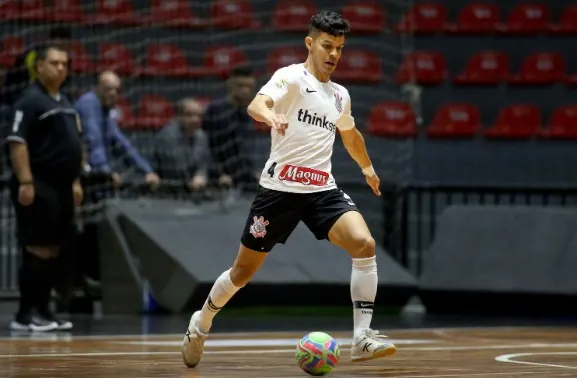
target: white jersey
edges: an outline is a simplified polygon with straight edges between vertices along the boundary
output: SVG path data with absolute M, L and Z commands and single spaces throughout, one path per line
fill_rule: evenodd
M 325 83 L 318 80 L 301 63 L 288 66 L 277 70 L 267 84 L 263 86 L 259 93 L 270 97 L 274 102 L 273 111 L 278 114 L 284 114 L 289 122 L 284 137 L 275 130 L 271 131 L 271 150 L 269 158 L 261 174 L 260 185 L 268 189 L 296 193 L 308 193 L 329 190 L 337 187 L 331 171 L 331 160 L 336 130 L 348 130 L 354 128 L 354 120 L 351 114 L 351 101 L 348 91 L 343 86 L 329 81 Z

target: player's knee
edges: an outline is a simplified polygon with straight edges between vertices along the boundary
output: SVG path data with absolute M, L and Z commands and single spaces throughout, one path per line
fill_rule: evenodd
M 376 243 L 374 239 L 369 235 L 360 235 L 354 238 L 351 254 L 353 258 L 369 258 L 374 256 L 375 254 Z

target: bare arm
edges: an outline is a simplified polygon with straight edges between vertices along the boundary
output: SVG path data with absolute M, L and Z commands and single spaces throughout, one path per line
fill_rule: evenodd
M 13 169 L 17 177 L 19 183 L 22 184 L 29 183 L 33 181 L 33 177 L 31 171 L 29 161 L 29 155 L 27 146 L 25 143 L 13 142 L 10 145 L 10 156 Z
M 343 143 L 347 151 L 354 161 L 363 169 L 373 166 L 367 151 L 364 139 L 362 135 L 357 128 L 353 128 L 346 130 L 341 130 L 340 133 Z
M 274 105 L 272 98 L 267 95 L 258 94 L 253 100 L 250 104 L 247 109 L 248 113 L 255 121 L 267 124 L 274 114 L 272 108 Z

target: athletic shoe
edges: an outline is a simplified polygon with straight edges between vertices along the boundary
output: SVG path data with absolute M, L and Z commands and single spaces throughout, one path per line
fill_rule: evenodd
M 200 361 L 202 357 L 205 341 L 208 335 L 200 331 L 196 325 L 197 324 L 197 320 L 200 314 L 199 310 L 192 315 L 183 340 L 182 351 L 182 357 L 185 365 L 190 368 L 196 367 Z
M 71 321 L 63 319 L 59 317 L 55 314 L 49 311 L 46 311 L 42 313 L 41 312 L 40 316 L 47 321 L 55 322 L 57 325 L 57 330 L 61 331 L 70 330 L 73 328 L 73 324 Z
M 369 329 L 366 329 L 359 335 L 354 338 L 351 350 L 351 358 L 353 362 L 360 362 L 393 355 L 396 351 L 396 347 L 391 343 L 385 341 L 386 336 L 378 334 L 380 332 Z
M 14 331 L 23 331 L 44 332 L 53 331 L 58 329 L 58 323 L 54 321 L 40 317 L 33 316 L 29 315 L 16 315 L 15 319 L 10 323 L 10 329 Z

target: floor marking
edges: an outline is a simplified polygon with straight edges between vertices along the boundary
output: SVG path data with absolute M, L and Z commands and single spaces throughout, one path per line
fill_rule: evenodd
M 561 368 L 568 369 L 577 369 L 577 366 L 558 365 L 556 364 L 541 363 L 525 361 L 516 360 L 516 358 L 523 357 L 537 356 L 554 355 L 577 355 L 577 352 L 544 352 L 542 353 L 522 353 L 502 355 L 495 358 L 496 361 L 510 363 L 530 365 L 536 366 Z
M 164 352 L 158 351 L 136 351 L 132 352 L 124 351 L 110 351 L 106 352 L 96 352 L 74 353 L 61 353 L 29 354 L 14 354 L 0 355 L 0 359 L 23 358 L 40 358 L 85 357 L 119 356 L 135 356 L 158 355 L 180 355 L 181 351 L 168 351 Z M 223 351 L 206 351 L 203 353 L 209 355 L 234 354 L 263 354 L 286 353 L 290 352 L 295 353 L 297 349 L 286 349 L 276 350 L 267 349 L 263 350 L 245 350 Z
M 538 371 L 526 371 L 522 372 L 499 372 L 489 373 L 491 372 L 485 373 L 474 373 L 466 374 L 468 373 L 452 374 L 430 375 L 421 375 L 401 376 L 404 378 L 430 378 L 437 377 L 435 378 L 448 377 L 471 377 L 480 376 L 484 377 L 489 376 L 512 376 L 538 373 Z
M 298 339 L 225 339 L 207 340 L 205 344 L 208 347 L 269 347 L 296 346 Z M 144 341 L 113 341 L 110 343 L 129 345 L 154 346 L 178 346 L 182 345 L 182 340 L 174 341 L 146 340 Z M 431 344 L 438 343 L 438 340 L 401 339 L 388 339 L 386 340 L 398 345 L 427 344 Z M 352 343 L 352 339 L 336 339 L 340 345 L 349 345 Z

